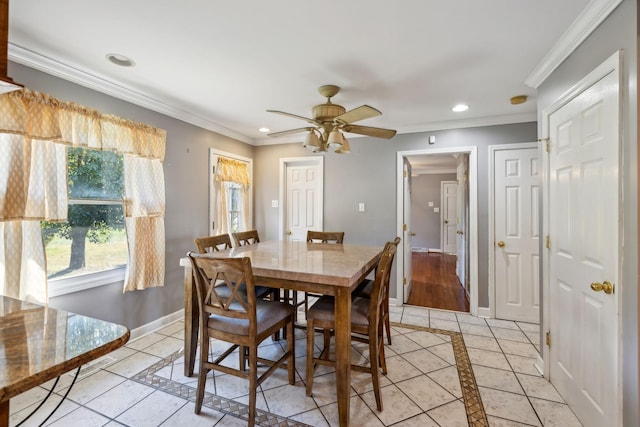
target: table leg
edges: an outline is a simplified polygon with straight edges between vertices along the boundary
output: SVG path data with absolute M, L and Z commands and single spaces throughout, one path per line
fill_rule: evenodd
M 185 325 L 184 338 L 184 375 L 190 377 L 193 375 L 196 356 L 198 338 L 199 322 L 197 296 L 196 290 L 194 288 L 194 284 L 191 265 L 185 265 L 184 272 L 184 294 L 185 304 L 184 321 Z
M 9 427 L 10 402 L 11 401 L 7 400 L 5 401 L 0 403 L 0 427 Z
M 350 360 L 351 336 L 351 294 L 350 289 L 341 287 L 337 291 L 335 298 L 335 332 L 336 354 L 336 381 L 339 417 L 339 425 L 342 427 L 349 425 L 350 413 L 350 385 L 351 381 L 350 374 L 351 365 Z

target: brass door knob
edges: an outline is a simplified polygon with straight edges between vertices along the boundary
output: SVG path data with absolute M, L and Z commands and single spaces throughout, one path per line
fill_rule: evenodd
M 292 230 L 291 232 L 290 230 L 285 233 L 288 235 L 292 235 Z
M 409 235 L 413 237 L 414 236 L 416 236 L 416 233 L 412 232 L 410 232 Z
M 499 241 L 497 244 L 498 246 L 502 248 L 503 247 L 505 246 L 505 242 L 503 241 Z
M 462 230 L 457 230 L 456 233 L 460 235 L 463 235 L 464 234 Z
M 604 291 L 605 294 L 612 294 L 614 291 L 614 285 L 607 281 L 602 282 L 604 283 L 595 282 L 591 283 L 590 287 L 593 291 L 597 292 Z

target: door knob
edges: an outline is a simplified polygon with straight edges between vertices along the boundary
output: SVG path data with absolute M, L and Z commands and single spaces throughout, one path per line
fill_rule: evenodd
M 288 235 L 292 235 L 292 230 L 291 232 L 290 230 L 285 233 Z
M 505 246 L 505 242 L 503 241 L 499 241 L 497 244 L 498 246 L 502 248 L 503 247 Z
M 444 223 L 447 224 L 448 224 L 448 220 L 444 220 Z
M 614 285 L 607 281 L 602 282 L 604 283 L 595 282 L 591 283 L 590 287 L 591 287 L 592 290 L 597 292 L 602 291 L 606 294 L 612 294 L 614 291 Z
M 464 234 L 462 230 L 457 230 L 456 233 L 460 235 L 463 235 Z
M 414 236 L 416 236 L 416 233 L 412 232 L 410 232 L 409 235 L 413 237 Z

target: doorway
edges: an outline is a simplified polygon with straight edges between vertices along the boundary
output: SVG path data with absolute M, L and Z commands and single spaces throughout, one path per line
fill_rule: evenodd
M 411 289 L 410 283 L 416 284 L 420 281 L 421 261 L 432 261 L 439 274 L 447 275 L 448 270 L 458 280 L 457 271 L 464 271 L 463 280 L 468 283 L 469 302 L 467 308 L 472 314 L 477 314 L 477 270 L 477 151 L 477 147 L 460 147 L 444 149 L 431 149 L 397 152 L 397 192 L 399 199 L 397 205 L 397 232 L 403 237 L 405 244 L 398 252 L 398 266 L 410 265 L 411 271 L 405 271 L 405 268 L 397 268 L 396 295 L 396 304 L 400 305 L 404 300 L 409 303 L 407 294 Z M 438 181 L 438 197 L 422 201 L 426 203 L 426 209 L 430 215 L 437 216 L 438 222 L 435 232 L 438 244 L 423 245 L 422 234 L 427 232 L 420 230 L 420 224 L 412 223 L 410 216 L 416 185 L 416 179 L 409 179 L 404 175 L 406 162 L 411 165 L 412 175 L 415 178 L 419 177 L 421 166 L 426 164 L 430 174 L 451 173 L 448 179 L 442 179 L 442 181 L 457 180 L 457 169 L 460 164 L 464 164 L 468 171 L 468 180 L 463 180 L 466 207 L 462 213 L 458 212 L 456 218 L 457 226 L 455 235 L 461 237 L 457 241 L 464 245 L 464 250 L 445 255 L 440 237 L 441 233 L 442 209 L 439 191 L 441 185 Z M 463 254 L 465 268 L 457 264 L 458 253 Z M 458 288 L 465 294 L 466 283 L 457 283 Z M 412 281 L 412 271 L 415 271 L 418 276 Z M 405 186 L 411 185 L 410 192 Z M 413 262 L 405 262 L 409 258 Z M 437 259 L 425 257 L 440 257 Z M 415 268 L 411 265 L 417 263 Z M 446 162 L 446 167 L 441 166 Z
M 324 157 L 313 157 L 285 158 L 280 159 L 280 183 L 279 202 L 284 207 L 279 210 L 279 239 L 304 241 L 308 230 L 323 231 L 323 163 Z

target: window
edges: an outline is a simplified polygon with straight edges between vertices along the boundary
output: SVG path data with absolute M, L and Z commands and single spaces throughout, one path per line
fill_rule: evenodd
M 240 186 L 235 183 L 229 183 L 227 191 L 227 195 L 229 199 L 228 207 L 229 223 L 230 232 L 234 232 L 241 231 L 241 218 L 242 210 Z
M 50 280 L 109 270 L 126 266 L 128 256 L 123 207 L 124 183 L 123 156 L 114 152 L 92 150 L 79 147 L 67 147 L 67 176 L 69 199 L 67 221 L 60 223 L 43 221 L 41 224 L 47 263 L 47 275 Z

